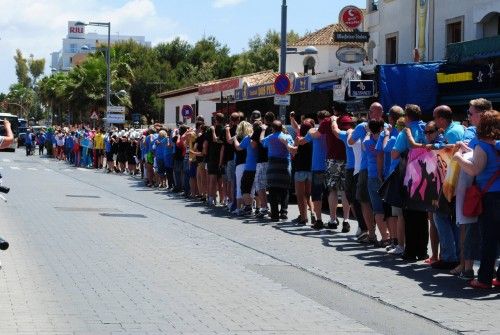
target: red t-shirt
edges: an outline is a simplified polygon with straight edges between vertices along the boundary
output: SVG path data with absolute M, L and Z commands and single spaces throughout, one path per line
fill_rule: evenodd
M 328 150 L 327 155 L 327 159 L 332 159 L 344 161 L 346 160 L 346 149 L 344 143 L 334 135 L 331 129 L 331 118 L 327 117 L 321 121 L 318 130 L 321 134 L 325 134 L 327 143 L 327 148 Z

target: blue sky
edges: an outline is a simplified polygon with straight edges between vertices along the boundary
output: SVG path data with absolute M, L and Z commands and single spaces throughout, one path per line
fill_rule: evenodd
M 9 86 L 16 81 L 13 58 L 16 48 L 20 49 L 27 58 L 31 53 L 37 58 L 46 57 L 46 73 L 50 65 L 50 52 L 61 49 L 62 39 L 66 34 L 68 20 L 93 21 L 110 21 L 112 26 L 112 34 L 118 33 L 124 35 L 143 35 L 155 45 L 161 42 L 171 40 L 178 36 L 192 43 L 196 41 L 204 35 L 212 35 L 230 48 L 232 53 L 238 53 L 247 47 L 248 40 L 257 34 L 264 35 L 268 29 L 280 30 L 281 0 L 275 0 L 162 0 L 113 0 L 109 1 L 95 0 L 0 0 L 2 11 L 0 18 L 0 92 L 7 92 Z M 346 5 L 355 5 L 364 9 L 366 0 L 312 0 L 306 1 L 288 0 L 288 30 L 293 30 L 301 34 L 319 29 L 329 24 L 337 22 L 339 10 Z M 87 27 L 87 31 L 106 32 L 95 28 Z

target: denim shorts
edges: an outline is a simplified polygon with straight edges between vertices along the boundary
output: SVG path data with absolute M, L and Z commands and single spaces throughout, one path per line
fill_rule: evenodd
M 294 178 L 295 182 L 304 182 L 308 181 L 311 182 L 312 178 L 312 173 L 309 171 L 296 171 L 294 175 Z
M 189 163 L 189 177 L 192 178 L 196 178 L 198 163 L 193 161 L 192 161 L 190 162 Z
M 368 180 L 368 191 L 372 208 L 374 214 L 385 214 L 385 212 L 383 202 L 379 194 L 378 195 L 378 191 L 381 185 L 381 181 L 376 177 L 369 177 Z
M 267 162 L 263 162 L 261 163 L 257 163 L 255 179 L 255 187 L 257 191 L 266 190 L 267 188 L 267 168 L 268 164 Z
M 235 161 L 233 160 L 231 160 L 227 162 L 225 169 L 224 180 L 234 183 L 236 178 L 235 173 Z
M 320 201 L 322 200 L 322 196 L 325 189 L 325 173 L 322 171 L 314 171 L 312 172 L 312 176 L 311 195 L 312 201 Z

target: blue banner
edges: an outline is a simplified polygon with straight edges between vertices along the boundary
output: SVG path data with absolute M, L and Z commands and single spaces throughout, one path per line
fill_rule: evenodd
M 394 105 L 398 105 L 404 108 L 405 104 L 414 104 L 419 105 L 424 114 L 431 114 L 437 103 L 438 88 L 436 76 L 441 63 L 417 63 L 411 64 L 379 65 L 379 88 L 380 100 L 386 112 Z

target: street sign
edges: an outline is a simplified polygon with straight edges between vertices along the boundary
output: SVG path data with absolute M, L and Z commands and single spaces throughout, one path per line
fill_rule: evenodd
M 286 106 L 290 105 L 291 97 L 290 95 L 275 95 L 274 98 L 274 104 L 277 105 L 282 105 Z
M 335 42 L 357 42 L 364 43 L 369 42 L 370 35 L 369 32 L 356 32 L 352 31 L 354 32 L 334 32 L 334 33 L 333 37 Z
M 372 80 L 350 80 L 349 83 L 348 90 L 348 94 L 350 97 L 361 98 L 365 98 L 372 97 L 374 94 L 374 81 Z
M 132 122 L 140 122 L 141 114 L 139 113 L 134 113 L 130 116 L 132 117 Z
M 338 49 L 336 53 L 336 56 L 338 60 L 344 63 L 357 63 L 361 62 L 365 59 L 366 55 L 366 51 L 363 48 L 359 47 L 349 47 L 345 46 Z
M 94 111 L 90 117 L 92 120 L 97 120 L 99 118 L 96 112 Z
M 106 122 L 109 123 L 117 124 L 121 124 L 125 123 L 125 114 L 113 113 L 107 113 L 106 116 Z
M 342 9 L 339 14 L 339 23 L 341 23 L 345 28 L 350 29 L 357 29 L 363 22 L 363 14 L 362 10 L 357 7 L 353 6 L 347 6 L 343 8 Z
M 193 108 L 189 105 L 183 105 L 181 112 L 181 115 L 185 118 L 192 118 L 193 114 Z
M 107 106 L 107 113 L 125 113 L 125 106 Z
M 290 80 L 286 74 L 279 74 L 276 78 L 274 82 L 275 93 L 278 95 L 285 95 L 290 92 L 291 85 Z

